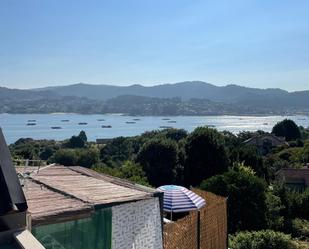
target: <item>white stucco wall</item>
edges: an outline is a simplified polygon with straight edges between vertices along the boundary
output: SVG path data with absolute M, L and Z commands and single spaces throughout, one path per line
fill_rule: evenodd
M 139 201 L 121 205 L 115 206 L 112 209 L 112 249 L 162 249 L 162 237 L 160 213 L 159 202 L 159 198 L 151 198 L 151 199 Z

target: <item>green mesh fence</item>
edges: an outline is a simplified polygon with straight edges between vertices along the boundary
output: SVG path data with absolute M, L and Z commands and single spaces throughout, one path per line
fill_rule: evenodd
M 45 225 L 33 228 L 32 231 L 33 235 L 39 240 L 46 249 L 111 249 L 112 223 L 112 213 L 111 208 L 107 208 L 98 210 L 89 218 L 80 219 L 66 222 L 48 225 Z

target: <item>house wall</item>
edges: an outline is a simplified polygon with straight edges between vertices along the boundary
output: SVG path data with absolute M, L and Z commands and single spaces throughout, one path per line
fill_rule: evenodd
M 151 198 L 151 199 L 139 201 L 112 207 L 112 249 L 163 249 L 162 240 L 162 228 L 159 203 L 159 198 Z

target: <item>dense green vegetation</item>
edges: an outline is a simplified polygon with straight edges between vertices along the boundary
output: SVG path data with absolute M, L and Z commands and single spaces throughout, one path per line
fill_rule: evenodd
M 230 244 L 231 248 L 240 249 L 295 249 L 300 248 L 295 242 L 291 241 L 291 237 L 282 233 L 269 230 L 253 232 L 243 232 L 239 233 L 231 238 Z
M 233 233 L 234 232 L 244 230 L 258 230 L 266 227 L 266 185 L 263 180 L 255 175 L 253 170 L 242 165 L 238 165 L 222 174 L 211 177 L 201 183 L 201 187 L 202 189 L 224 196 L 228 196 L 228 216 L 230 217 L 228 225 L 229 231 Z
M 87 136 L 83 131 L 78 135 L 64 141 L 21 139 L 9 146 L 15 159 L 35 159 L 46 160 L 50 163 L 59 163 L 65 165 L 79 165 L 91 168 L 97 171 L 123 178 L 137 183 L 155 187 L 165 184 L 177 184 L 189 187 L 194 186 L 224 196 L 228 198 L 228 225 L 229 233 L 234 235 L 231 243 L 238 246 L 232 248 L 294 248 L 289 237 L 283 234 L 289 234 L 295 239 L 309 241 L 308 231 L 309 227 L 309 189 L 302 192 L 294 191 L 275 179 L 275 174 L 279 169 L 287 167 L 301 168 L 309 161 L 309 131 L 292 123 L 292 121 L 284 120 L 274 127 L 273 133 L 289 137 L 289 145 L 285 145 L 271 149 L 267 155 L 261 155 L 256 147 L 248 146 L 243 143 L 246 139 L 264 133 L 261 131 L 253 132 L 243 132 L 237 135 L 227 132 L 219 132 L 214 129 L 199 127 L 189 134 L 185 130 L 171 129 L 152 131 L 133 137 L 120 137 L 108 140 L 102 145 L 87 141 Z M 273 247 L 267 247 L 263 244 L 252 247 L 254 241 L 259 241 L 262 236 L 266 242 L 273 241 Z M 266 230 L 258 233 L 252 231 Z M 241 231 L 250 231 L 245 233 Z

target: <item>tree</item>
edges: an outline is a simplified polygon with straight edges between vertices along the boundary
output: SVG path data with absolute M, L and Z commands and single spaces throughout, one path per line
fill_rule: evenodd
M 138 154 L 136 161 L 140 163 L 148 179 L 149 183 L 153 186 L 157 187 L 166 184 L 170 184 L 174 182 L 175 176 L 175 169 L 178 162 L 177 149 L 175 142 L 165 139 L 154 139 L 156 140 L 151 140 L 145 143 Z
M 182 139 L 186 138 L 188 134 L 184 129 L 177 129 L 171 128 L 173 129 L 167 129 L 163 131 L 165 131 L 165 135 L 167 139 L 169 139 L 177 141 L 177 142 L 181 140 Z
M 266 227 L 266 219 L 265 215 L 266 209 L 266 197 L 265 193 L 266 189 L 266 185 L 262 179 L 258 178 L 250 168 L 239 165 L 221 175 L 214 176 L 202 182 L 201 189 L 212 192 L 219 195 L 228 197 L 228 208 L 229 216 L 228 222 L 229 232 L 233 233 L 242 230 L 258 230 Z
M 243 163 L 248 166 L 252 168 L 257 174 L 260 177 L 267 179 L 269 178 L 269 175 L 268 168 L 264 166 L 263 159 L 259 154 L 256 147 L 252 146 L 242 146 L 240 147 L 234 148 L 232 156 L 231 156 L 233 161 Z
M 86 143 L 87 141 L 87 137 L 85 131 L 82 130 L 79 134 L 78 137 Z
M 309 162 L 309 140 L 307 140 L 304 144 L 303 150 L 302 153 L 302 157 L 304 158 L 302 158 L 304 162 Z
M 70 149 L 60 149 L 51 157 L 49 161 L 53 163 L 57 163 L 61 165 L 68 166 L 75 166 L 77 162 L 78 159 L 76 154 L 74 150 Z
M 241 139 L 237 136 L 230 132 L 225 130 L 220 133 L 223 135 L 224 139 L 224 143 L 225 145 L 229 155 L 231 154 L 231 153 L 234 149 L 235 148 L 241 145 Z
M 300 130 L 302 139 L 305 139 L 303 140 L 309 139 L 309 129 L 307 128 L 305 128 L 302 126 L 299 127 Z
M 81 131 L 78 136 L 73 136 L 69 139 L 67 143 L 63 144 L 67 147 L 70 148 L 81 148 L 85 147 L 85 145 L 87 141 L 87 137 L 85 132 L 83 131 Z
M 273 127 L 272 132 L 274 134 L 277 136 L 281 137 L 285 137 L 287 141 L 295 140 L 301 138 L 301 135 L 299 127 L 296 124 L 293 120 L 286 119 L 280 122 L 279 122 Z
M 191 185 L 196 186 L 200 184 L 203 180 L 215 175 L 220 174 L 227 170 L 229 165 L 229 162 L 226 150 L 224 144 L 224 138 L 219 132 L 214 129 L 203 127 L 199 127 L 194 130 L 188 137 L 185 146 L 186 158 L 184 171 L 185 183 L 187 186 Z
M 55 151 L 52 147 L 46 146 L 40 154 L 41 155 L 39 155 L 42 160 L 48 160 L 48 158 L 52 156 L 55 152 Z
M 89 168 L 93 165 L 97 163 L 99 160 L 99 152 L 98 150 L 94 148 L 89 148 L 91 149 L 84 149 L 76 150 L 75 153 L 77 154 L 77 158 L 76 165 L 77 165 Z
M 131 139 L 129 138 L 121 137 L 117 137 L 108 142 L 101 150 L 100 152 L 100 156 L 103 162 L 108 163 L 109 161 L 113 161 L 120 166 L 123 161 L 128 160 L 129 160 L 133 153 L 133 149 L 131 143 Z

